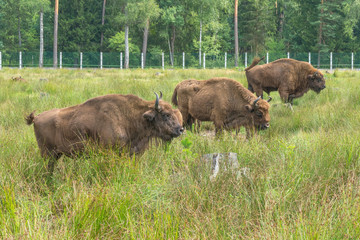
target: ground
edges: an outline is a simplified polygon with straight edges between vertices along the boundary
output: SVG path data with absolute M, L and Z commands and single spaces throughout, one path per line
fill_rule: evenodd
M 45 160 L 41 158 L 32 127 L 25 124 L 24 117 L 35 109 L 37 113 L 58 107 L 64 107 L 83 102 L 89 98 L 110 93 L 134 94 L 148 100 L 155 98 L 153 92 L 163 91 L 165 100 L 169 102 L 175 85 L 186 78 L 207 79 L 214 77 L 228 77 L 237 80 L 247 87 L 244 73 L 234 69 L 222 70 L 168 70 L 150 69 L 146 70 L 92 69 L 75 70 L 71 69 L 54 70 L 50 69 L 6 69 L 0 70 L 0 238 L 7 239 L 217 239 L 293 239 L 307 238 L 334 239 L 356 239 L 360 234 L 360 84 L 360 73 L 355 71 L 337 71 L 325 74 L 327 88 L 319 94 L 309 92 L 299 99 L 294 100 L 293 111 L 283 106 L 277 93 L 272 93 L 273 100 L 270 104 L 279 104 L 270 110 L 271 117 L 270 128 L 252 139 L 245 140 L 245 131 L 226 133 L 215 139 L 212 124 L 203 124 L 200 133 L 188 131 L 166 147 L 152 147 L 141 156 L 134 158 L 119 155 L 117 151 L 89 147 L 86 153 L 76 158 L 63 157 L 57 162 L 53 176 L 48 174 Z M 210 170 L 199 160 L 202 155 L 215 152 L 234 152 L 238 155 L 240 167 L 251 168 L 251 178 L 238 178 L 230 172 L 218 175 L 215 181 L 210 181 Z M 11 77 L 21 75 L 27 82 L 12 81 Z

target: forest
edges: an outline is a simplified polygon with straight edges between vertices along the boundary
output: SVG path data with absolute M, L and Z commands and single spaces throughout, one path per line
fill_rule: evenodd
M 173 54 L 185 52 L 195 56 L 203 52 L 209 55 L 219 55 L 225 52 L 237 55 L 246 52 L 255 55 L 266 52 L 329 53 L 327 52 L 343 53 L 358 52 L 360 48 L 360 0 L 231 0 L 68 0 L 58 0 L 58 21 L 57 52 L 124 52 L 127 44 L 130 53 L 157 54 L 163 52 Z M 12 52 L 39 52 L 41 24 L 43 26 L 44 52 L 53 52 L 54 43 L 54 7 L 56 1 L 42 0 L 0 0 L 0 51 L 4 54 Z

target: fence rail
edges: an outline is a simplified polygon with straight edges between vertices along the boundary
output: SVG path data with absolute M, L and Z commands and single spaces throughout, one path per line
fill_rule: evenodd
M 132 68 L 184 68 L 182 69 L 191 68 L 235 68 L 235 54 L 225 53 L 217 55 L 212 55 L 204 53 L 199 62 L 199 57 L 198 53 L 178 53 L 173 55 L 173 62 L 170 58 L 170 54 L 162 53 L 147 53 L 145 59 L 143 53 L 131 53 L 129 57 L 129 67 Z M 356 53 L 335 53 L 331 52 L 327 53 L 299 53 L 265 52 L 257 55 L 266 57 L 264 62 L 268 63 L 276 60 L 280 58 L 290 58 L 311 63 L 314 67 L 331 70 L 337 68 L 352 69 L 360 69 L 360 54 Z M 59 52 L 58 68 L 77 68 L 81 69 L 86 68 L 118 68 L 123 69 L 124 58 L 123 53 L 109 52 Z M 0 53 L 0 70 L 4 67 L 18 68 L 31 67 L 39 67 L 39 52 L 10 52 L 4 51 Z M 253 54 L 245 52 L 239 56 L 239 68 L 247 67 L 252 61 L 255 56 Z M 44 52 L 43 63 L 43 67 L 53 67 L 53 52 Z

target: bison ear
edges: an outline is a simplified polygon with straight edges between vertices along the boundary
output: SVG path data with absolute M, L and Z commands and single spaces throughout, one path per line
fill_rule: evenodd
M 149 110 L 147 111 L 143 114 L 143 116 L 144 118 L 149 121 L 153 121 L 155 117 L 155 111 L 153 110 Z
M 245 105 L 245 107 L 249 112 L 253 112 L 254 111 L 253 107 L 249 104 Z

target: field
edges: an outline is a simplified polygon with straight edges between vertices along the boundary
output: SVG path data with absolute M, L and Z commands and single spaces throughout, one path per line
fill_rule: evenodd
M 166 147 L 152 147 L 141 156 L 134 158 L 119 156 L 116 151 L 88 147 L 87 153 L 76 158 L 63 157 L 57 162 L 53 175 L 48 174 L 45 160 L 41 158 L 32 127 L 25 124 L 24 116 L 35 110 L 39 113 L 46 110 L 78 104 L 92 97 L 111 93 L 134 94 L 148 100 L 154 100 L 154 91 L 163 91 L 165 100 L 170 101 L 173 89 L 182 80 L 191 78 L 206 79 L 216 76 L 223 76 L 235 79 L 247 86 L 244 73 L 234 70 L 108 70 L 2 69 L 0 73 L 0 238 L 5 239 L 359 239 L 360 232 L 360 72 L 338 71 L 326 74 L 327 88 L 319 94 L 310 91 L 301 98 L 294 100 L 294 112 L 283 105 L 277 93 L 272 93 L 270 128 L 250 140 L 246 140 L 244 129 L 237 135 L 233 132 L 226 132 L 218 138 L 214 137 L 212 124 L 203 124 L 200 133 L 187 132 Z M 210 181 L 210 167 L 200 160 L 201 155 L 216 152 L 234 152 L 238 154 L 240 166 L 250 168 L 250 175 L 238 178 L 232 171 L 220 172 L 214 181 Z M 17 82 L 10 79 L 20 74 L 27 82 Z

